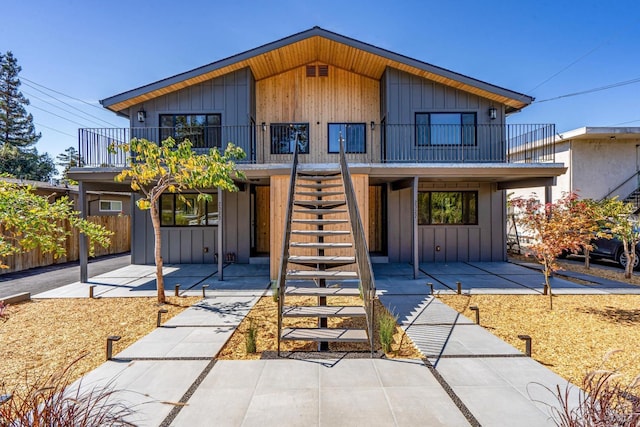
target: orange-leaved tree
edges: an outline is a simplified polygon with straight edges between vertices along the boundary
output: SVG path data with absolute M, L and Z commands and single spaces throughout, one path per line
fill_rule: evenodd
M 154 232 L 154 254 L 156 269 L 157 294 L 159 303 L 165 303 L 164 283 L 162 269 L 163 264 L 161 246 L 161 236 L 159 199 L 164 192 L 177 193 L 185 203 L 189 203 L 180 193 L 186 190 L 198 191 L 198 200 L 210 200 L 211 196 L 201 190 L 216 188 L 228 191 L 238 191 L 233 178 L 244 178 L 243 174 L 236 168 L 235 160 L 243 159 L 246 153 L 240 148 L 229 142 L 223 154 L 216 148 L 211 148 L 207 154 L 199 154 L 193 151 L 191 142 L 187 139 L 177 144 L 173 138 L 167 138 L 159 144 L 145 139 L 132 139 L 130 143 L 112 145 L 111 150 L 121 150 L 127 154 L 127 166 L 114 179 L 119 182 L 130 180 L 132 190 L 141 193 L 142 197 L 136 203 L 141 210 L 149 210 Z
M 593 227 L 592 220 L 593 212 L 589 204 L 579 200 L 576 193 L 566 193 L 554 203 L 543 204 L 533 195 L 529 199 L 517 198 L 512 200 L 512 204 L 519 211 L 515 219 L 526 231 L 530 233 L 533 241 L 528 248 L 543 267 L 543 272 L 550 299 L 550 308 L 553 308 L 553 297 L 549 278 L 554 271 L 558 270 L 557 257 L 561 255 L 563 251 L 576 252 L 589 243 L 592 237 L 591 231 Z

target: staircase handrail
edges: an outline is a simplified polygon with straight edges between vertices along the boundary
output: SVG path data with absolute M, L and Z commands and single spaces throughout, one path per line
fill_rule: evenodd
M 298 136 L 296 133 L 290 179 L 290 184 L 288 198 L 287 208 L 284 221 L 284 234 L 282 244 L 280 263 L 277 285 L 278 299 L 278 332 L 277 351 L 278 357 L 280 354 L 280 346 L 282 330 L 282 318 L 284 303 L 286 273 L 289 256 L 289 249 L 291 230 L 291 219 L 293 211 L 293 204 L 295 193 L 295 182 L 297 174 L 298 160 Z
M 368 334 L 372 357 L 374 350 L 374 301 L 376 290 L 373 272 L 367 244 L 355 194 L 348 165 L 347 163 L 343 139 L 340 137 L 340 165 L 342 174 L 345 193 L 345 197 L 354 240 L 354 249 L 357 268 L 358 268 L 367 324 Z
M 603 200 L 609 198 L 620 189 L 628 183 L 633 179 L 638 177 L 640 175 L 640 171 L 636 171 L 636 172 L 608 193 L 603 197 L 600 199 Z

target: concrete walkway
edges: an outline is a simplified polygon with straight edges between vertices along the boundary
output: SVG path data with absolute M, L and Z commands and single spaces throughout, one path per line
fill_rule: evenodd
M 206 298 L 169 321 L 84 377 L 82 388 L 110 383 L 136 411 L 134 423 L 146 426 L 171 425 L 175 426 L 224 425 L 236 426 L 333 425 L 436 425 L 537 426 L 552 425 L 546 403 L 553 403 L 553 397 L 545 388 L 566 387 L 566 381 L 434 298 L 427 283 L 432 282 L 436 292 L 453 292 L 456 281 L 462 281 L 464 293 L 541 293 L 542 274 L 534 270 L 508 263 L 421 264 L 422 275 L 414 280 L 411 265 L 379 264 L 374 266 L 378 295 L 384 305 L 399 315 L 399 322 L 425 356 L 424 360 L 355 359 L 333 354 L 333 359 L 294 360 L 216 361 L 215 356 L 242 319 L 268 287 L 269 280 L 266 266 L 233 265 L 226 268 L 224 284 L 202 266 L 167 266 L 168 278 L 181 284 L 182 294 L 201 295 L 203 284 L 209 285 Z M 131 266 L 92 279 L 102 297 L 155 295 L 153 278 L 147 266 Z M 637 293 L 637 287 L 620 283 L 581 285 L 557 279 L 554 290 L 558 293 Z M 76 284 L 37 297 L 87 296 L 87 285 Z

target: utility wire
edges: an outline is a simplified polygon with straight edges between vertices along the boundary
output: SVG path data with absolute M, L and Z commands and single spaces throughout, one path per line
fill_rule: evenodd
M 577 92 L 567 94 L 538 101 L 534 101 L 534 103 L 539 103 L 551 101 L 569 97 L 571 97 L 601 91 L 610 89 L 622 86 L 633 84 L 640 82 L 640 78 L 636 78 L 629 80 L 615 83 L 604 86 L 599 87 Z
M 48 129 L 64 135 L 74 138 L 76 138 L 76 136 L 70 134 L 59 130 L 42 124 L 34 122 L 35 125 L 39 127 L 47 128 Z
M 111 126 L 118 127 L 113 124 L 94 115 L 88 113 L 74 106 L 59 99 L 28 83 L 23 83 L 27 86 L 55 100 L 69 107 L 86 115 L 87 116 L 92 117 L 98 120 Z M 72 99 L 77 100 L 84 103 L 88 105 L 92 105 L 76 98 L 71 97 L 67 95 L 65 95 L 60 92 L 47 88 L 47 89 L 56 93 L 59 93 Z M 41 85 L 37 86 L 45 87 Z
M 32 84 L 58 94 L 69 98 L 80 102 L 104 112 L 104 109 L 95 105 L 78 98 L 71 96 L 59 91 L 50 88 L 41 84 L 35 82 L 21 75 L 20 74 L 20 79 L 28 82 Z
M 71 122 L 78 125 L 82 127 L 87 127 L 86 125 L 57 114 L 42 108 L 34 105 L 30 105 L 30 107 L 40 110 L 67 121 Z
M 30 99 L 33 98 L 50 105 L 61 110 L 74 116 L 78 117 L 83 120 L 87 120 L 98 125 L 98 126 L 102 126 L 104 125 L 98 122 L 81 116 L 69 110 L 63 108 L 55 104 L 28 92 L 24 91 L 21 91 L 25 94 L 28 95 Z

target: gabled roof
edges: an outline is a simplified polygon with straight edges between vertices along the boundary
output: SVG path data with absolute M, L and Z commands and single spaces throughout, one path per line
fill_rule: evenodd
M 353 72 L 377 80 L 381 78 L 386 68 L 390 67 L 486 98 L 507 106 L 507 112 L 520 110 L 532 102 L 532 97 L 503 88 L 414 59 L 316 27 L 262 46 L 156 82 L 105 99 L 100 102 L 104 107 L 118 113 L 132 106 L 169 93 L 248 67 L 258 81 L 312 62 L 321 62 Z

